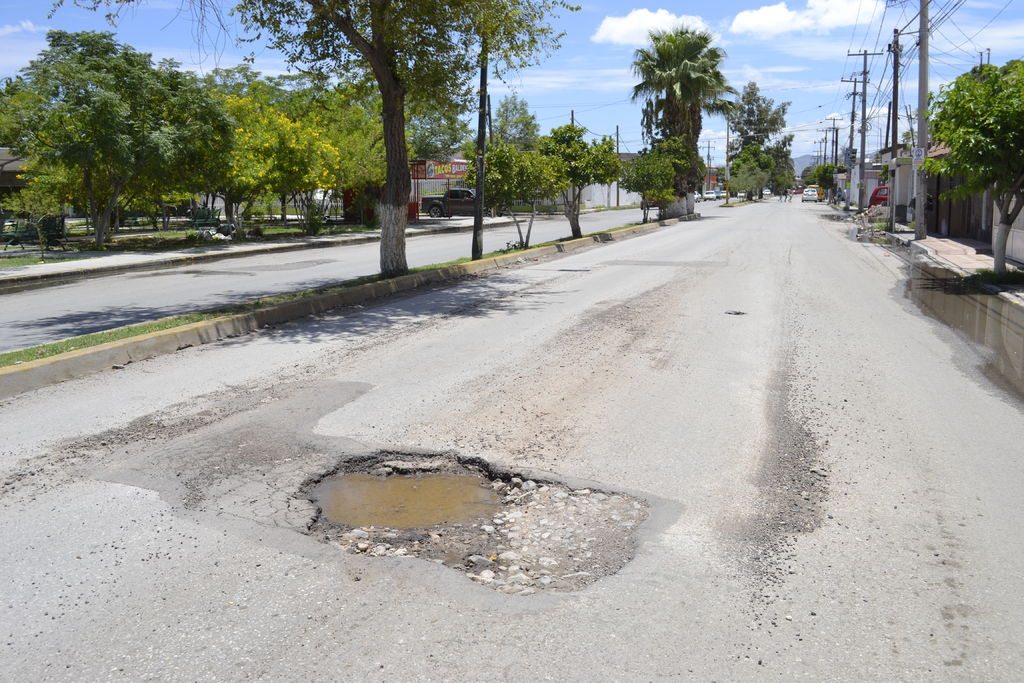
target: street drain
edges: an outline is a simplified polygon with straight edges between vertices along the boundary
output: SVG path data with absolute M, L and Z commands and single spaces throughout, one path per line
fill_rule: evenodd
M 379 557 L 409 556 L 443 564 L 464 573 L 469 579 L 503 593 L 526 595 L 540 591 L 572 591 L 618 571 L 634 556 L 637 530 L 647 517 L 647 506 L 640 500 L 622 493 L 569 486 L 553 479 L 531 478 L 495 467 L 481 459 L 456 456 L 384 453 L 344 463 L 339 470 L 306 486 L 305 493 L 321 510 L 309 534 L 350 553 Z
M 409 475 L 381 476 L 357 473 L 330 477 L 321 482 L 312 492 L 313 499 L 320 507 L 325 518 L 334 523 L 357 527 L 371 525 L 407 529 L 457 522 L 469 522 L 493 516 L 500 504 L 500 499 L 497 493 L 479 477 L 466 474 L 438 474 L 424 473 Z

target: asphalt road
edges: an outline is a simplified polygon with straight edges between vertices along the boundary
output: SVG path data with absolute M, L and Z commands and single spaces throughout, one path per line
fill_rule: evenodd
M 163 317 L 237 303 L 260 297 L 325 286 L 347 279 L 379 273 L 379 243 L 369 243 L 268 254 L 203 263 L 179 269 L 140 271 L 75 282 L 64 285 L 0 295 L 0 352 L 13 350 Z M 407 240 L 407 257 L 410 267 L 441 263 L 469 255 L 472 233 L 460 233 L 411 236 Z M 581 222 L 586 233 L 641 221 L 642 215 L 638 209 L 584 214 Z M 535 244 L 571 235 L 565 218 L 543 218 L 535 222 L 531 242 Z M 514 225 L 485 230 L 484 253 L 497 250 L 518 239 Z
M 1024 545 L 1019 504 L 1024 482 L 1022 402 L 986 378 L 987 356 L 906 300 L 902 262 L 877 246 L 848 241 L 842 225 L 820 219 L 826 208 L 768 202 L 531 265 L 173 354 L 20 396 L 0 404 L 0 576 L 0 679 L 7 680 L 651 680 L 1019 680 L 1024 659 Z M 312 510 L 296 493 L 306 483 L 346 459 L 381 450 L 452 451 L 642 496 L 651 508 L 632 559 L 621 570 L 571 594 L 501 595 L 444 566 L 410 558 L 377 558 L 343 553 L 304 534 Z

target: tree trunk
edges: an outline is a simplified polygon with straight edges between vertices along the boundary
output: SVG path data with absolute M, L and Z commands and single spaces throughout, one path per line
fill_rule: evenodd
M 686 198 L 685 195 L 682 197 L 677 199 L 673 202 L 661 205 L 660 214 L 659 218 L 664 219 L 677 218 L 687 214 Z
M 234 224 L 234 220 L 236 203 L 234 198 L 226 194 L 224 196 L 224 205 L 225 221 L 230 224 Z
M 377 209 L 381 232 L 380 263 L 381 274 L 387 278 L 408 273 L 405 244 L 405 231 L 407 220 L 407 205 L 411 190 L 411 183 L 405 132 L 404 90 L 395 78 L 387 81 L 378 77 L 383 101 L 382 115 L 386 158 L 386 178 Z
M 569 189 L 562 193 L 564 201 L 564 213 L 570 225 L 572 238 L 577 239 L 582 238 L 582 233 L 579 219 L 580 211 L 580 198 L 583 188 L 578 188 L 570 186 Z
M 519 221 L 514 212 L 510 210 L 508 212 L 512 219 L 516 228 L 519 239 L 519 247 L 524 248 L 528 245 L 528 238 L 524 240 L 523 232 L 520 226 Z
M 88 199 L 90 220 L 94 231 L 94 242 L 97 247 L 102 246 L 104 236 L 101 232 L 98 224 L 99 218 L 99 208 L 96 201 L 95 192 L 92 181 L 92 170 L 87 168 L 83 175 L 83 184 L 85 188 Z
M 994 267 L 995 274 L 1003 274 L 1006 272 L 1006 247 L 1011 228 L 1011 223 L 1005 222 L 1005 216 L 1002 216 L 1000 221 L 996 224 L 992 240 Z
M 526 236 L 524 244 L 524 248 L 528 248 L 530 242 L 532 230 L 537 211 L 536 206 L 537 203 L 535 199 L 531 204 L 531 213 L 529 223 L 527 229 Z
M 279 198 L 280 202 L 281 210 L 281 219 L 282 225 L 286 225 L 287 221 L 287 195 L 282 194 Z

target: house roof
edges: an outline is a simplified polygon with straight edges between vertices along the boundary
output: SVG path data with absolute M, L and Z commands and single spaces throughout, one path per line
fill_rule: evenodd
M 0 147 L 0 172 L 20 172 L 24 170 L 25 166 L 25 162 L 23 158 L 14 155 L 10 148 Z

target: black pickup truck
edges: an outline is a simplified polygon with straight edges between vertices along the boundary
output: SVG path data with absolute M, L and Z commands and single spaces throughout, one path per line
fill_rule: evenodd
M 473 215 L 474 207 L 474 190 L 463 188 L 451 188 L 442 195 L 429 195 L 421 198 L 421 212 L 435 218 L 465 215 Z

